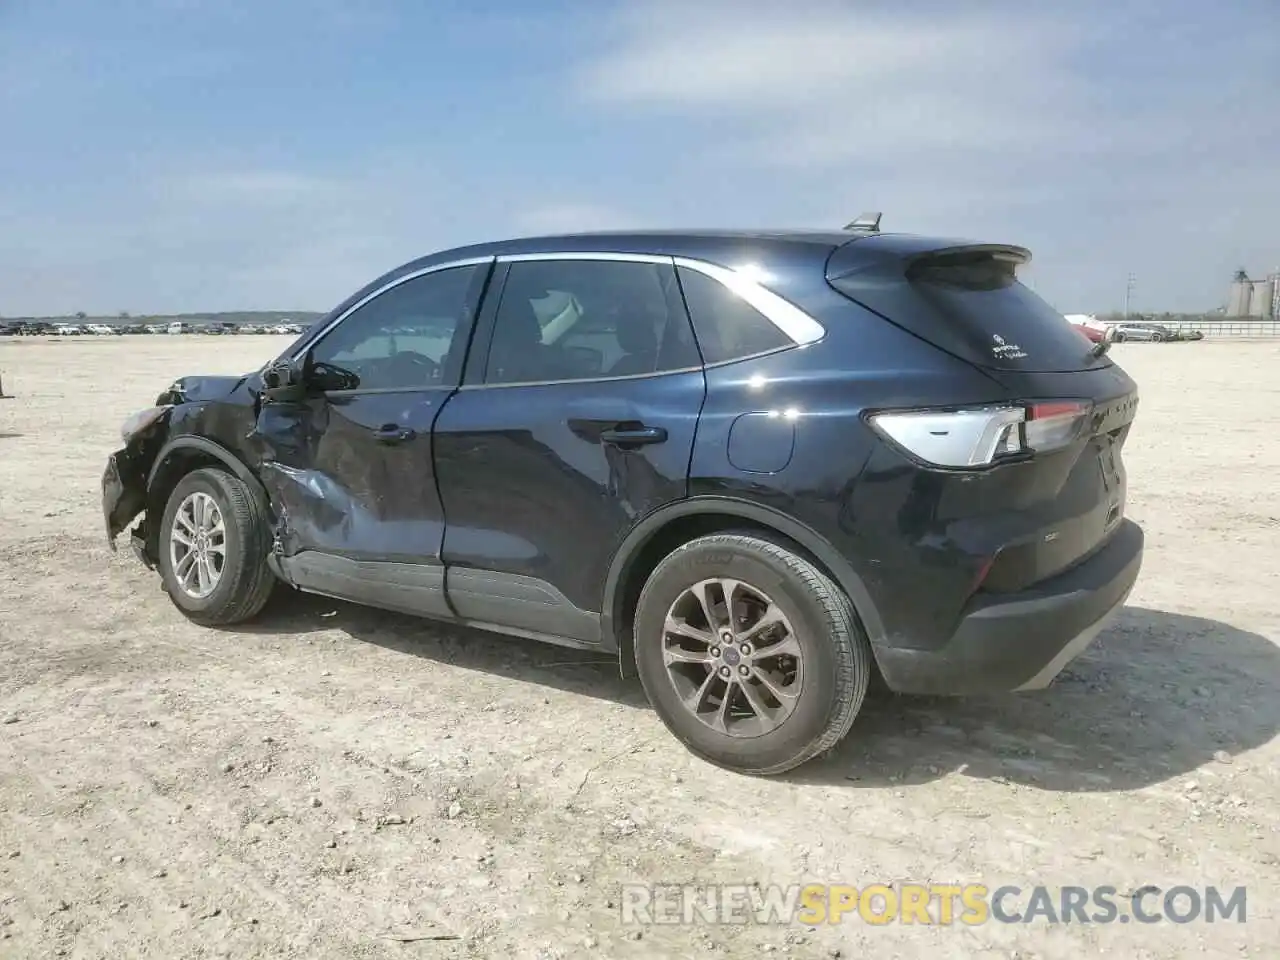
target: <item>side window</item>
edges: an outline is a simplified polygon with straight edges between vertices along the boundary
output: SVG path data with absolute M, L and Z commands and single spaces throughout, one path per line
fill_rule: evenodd
M 746 358 L 791 345 L 791 339 L 765 316 L 722 283 L 696 270 L 680 267 L 679 279 L 704 361 L 711 364 Z
M 684 308 L 676 288 L 674 269 L 670 265 L 606 260 L 515 261 L 510 267 L 495 321 L 495 328 L 484 381 L 491 384 L 528 383 L 642 375 L 696 367 L 700 362 Z
M 351 389 L 409 389 L 445 384 L 456 375 L 454 355 L 463 348 L 470 329 L 472 284 L 481 266 L 464 266 L 423 275 L 391 287 L 354 311 L 315 344 L 310 351 L 310 364 L 336 368 L 350 376 Z

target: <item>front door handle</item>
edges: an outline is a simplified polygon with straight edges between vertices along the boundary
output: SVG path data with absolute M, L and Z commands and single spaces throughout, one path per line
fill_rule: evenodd
M 664 428 L 639 425 L 632 426 L 628 425 L 605 429 L 599 434 L 601 442 L 622 446 L 634 446 L 661 443 L 666 441 L 668 434 Z
M 413 439 L 416 434 L 414 430 L 395 424 L 385 424 L 373 432 L 373 436 L 378 442 L 386 444 L 396 444 Z

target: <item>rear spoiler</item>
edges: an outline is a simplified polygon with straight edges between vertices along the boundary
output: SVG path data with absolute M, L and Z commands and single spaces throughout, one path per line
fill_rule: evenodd
M 1029 249 L 1015 245 L 974 242 L 895 234 L 868 234 L 849 241 L 836 248 L 829 257 L 826 266 L 826 276 L 829 281 L 865 272 L 880 273 L 890 272 L 899 277 L 922 265 L 986 257 L 1011 264 L 1015 267 L 1028 263 L 1033 258 Z

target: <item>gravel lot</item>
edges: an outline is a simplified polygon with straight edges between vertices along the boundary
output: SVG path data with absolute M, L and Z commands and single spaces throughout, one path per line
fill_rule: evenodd
M 1274 956 L 1280 937 L 1280 821 L 1277 732 L 1280 727 L 1280 343 L 1123 344 L 1113 351 L 1143 390 L 1139 418 L 1127 448 L 1131 513 L 1149 535 L 1145 570 L 1120 621 L 1047 692 L 963 701 L 896 699 L 870 703 L 836 755 L 774 781 L 737 777 L 696 761 L 667 735 L 635 683 L 619 681 L 615 667 L 563 649 L 458 630 L 316 598 L 279 595 L 260 622 L 241 630 L 201 630 L 183 619 L 126 549 L 114 556 L 104 543 L 97 485 L 121 421 L 180 373 L 245 371 L 277 352 L 286 337 L 0 339 L 0 376 L 13 399 L 0 400 L 0 801 L 0 957 L 331 957 L 335 958 L 825 956 L 1070 958 L 1096 952 L 1126 958 Z M 1247 923 L 873 926 L 853 916 L 840 925 L 624 926 L 619 885 L 629 881 L 1048 884 L 1248 887 Z

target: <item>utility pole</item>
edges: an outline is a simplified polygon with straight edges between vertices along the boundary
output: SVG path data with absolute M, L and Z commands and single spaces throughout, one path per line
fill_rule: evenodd
M 1132 295 L 1136 282 L 1136 275 L 1132 272 L 1128 274 L 1126 287 L 1124 316 L 1127 321 L 1130 314 L 1130 307 Z

